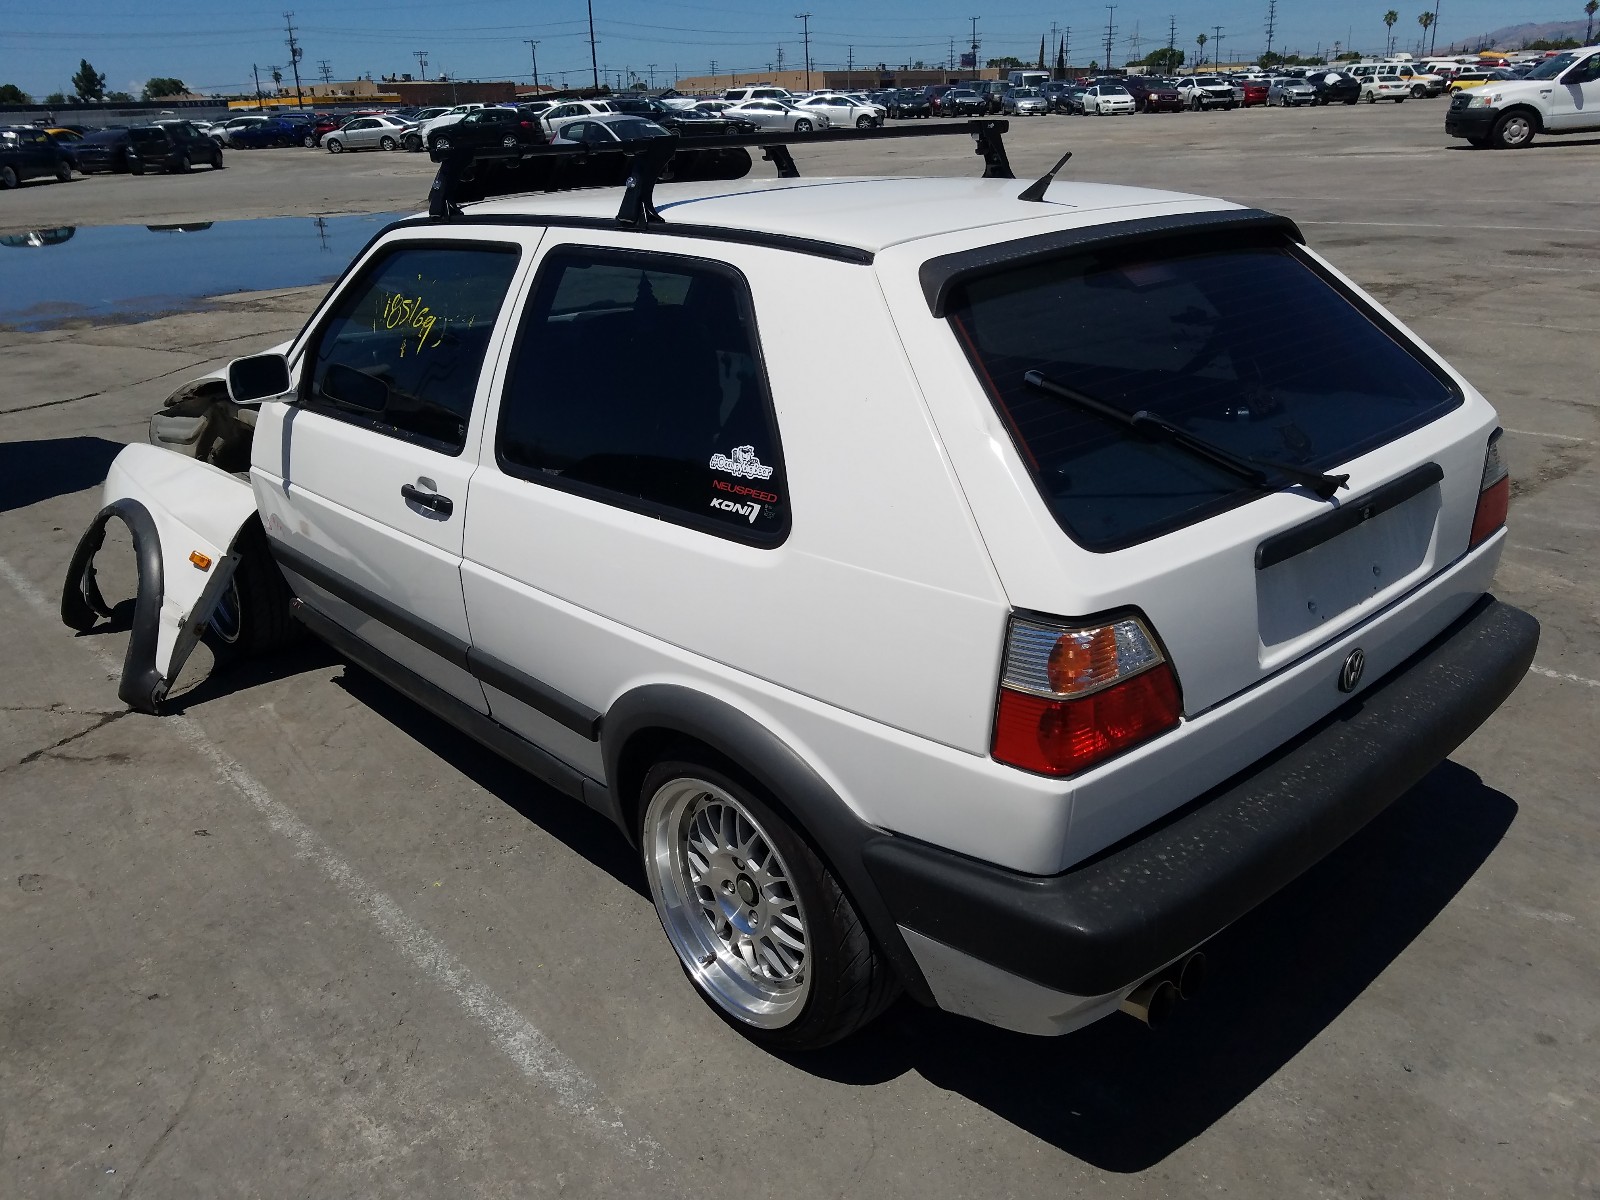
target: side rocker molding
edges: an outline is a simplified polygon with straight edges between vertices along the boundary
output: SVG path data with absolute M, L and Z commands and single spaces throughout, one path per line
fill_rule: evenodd
M 865 846 L 887 836 L 861 820 L 804 758 L 766 727 L 731 705 L 690 688 L 667 684 L 645 685 L 623 695 L 606 711 L 600 731 L 606 779 L 619 810 L 633 798 L 622 795 L 624 752 L 635 733 L 660 730 L 680 734 L 707 745 L 745 771 L 790 813 L 801 831 L 809 836 L 839 879 L 881 949 L 888 956 L 908 994 L 925 1005 L 934 1005 L 934 998 L 896 922 L 863 863 Z M 637 820 L 624 825 L 630 840 L 637 839 Z
M 97 585 L 93 561 L 104 541 L 106 526 L 113 517 L 123 520 L 134 542 L 138 584 L 131 632 L 118 689 L 118 698 L 137 711 L 154 714 L 167 692 L 168 684 L 156 662 L 164 579 L 160 539 L 153 517 L 141 502 L 124 496 L 102 508 L 80 538 L 71 560 L 64 585 L 60 611 L 64 624 L 81 634 L 91 631 L 101 619 L 112 615 Z

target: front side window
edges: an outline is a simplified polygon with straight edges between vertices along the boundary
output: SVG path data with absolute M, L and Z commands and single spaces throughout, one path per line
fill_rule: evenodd
M 462 451 L 478 380 L 496 320 L 517 265 L 518 253 L 514 247 L 484 244 L 399 245 L 369 268 L 339 297 L 312 350 L 302 394 L 308 407 L 455 455 Z
M 1087 251 L 978 278 L 964 285 L 951 310 L 951 321 L 1056 518 L 1073 538 L 1090 550 L 1112 550 L 1185 525 L 1262 493 L 1245 480 L 1164 442 L 1140 435 L 1024 382 L 1028 372 L 1129 414 L 1144 410 L 1236 456 L 1313 471 L 1324 471 L 1436 418 L 1461 402 L 1453 386 L 1279 235 L 1211 233 L 1159 243 Z M 1288 486 L 1266 466 L 1269 486 Z
M 743 277 L 724 265 L 689 257 L 572 247 L 550 251 L 526 311 L 502 404 L 496 445 L 499 464 L 510 474 L 745 541 L 770 545 L 782 539 L 790 522 L 787 488 L 749 292 Z

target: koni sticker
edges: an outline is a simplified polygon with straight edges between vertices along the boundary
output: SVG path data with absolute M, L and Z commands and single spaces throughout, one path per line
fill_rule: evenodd
M 713 497 L 710 501 L 710 507 L 725 512 L 747 518 L 752 525 L 762 513 L 762 505 L 754 501 L 743 503 L 721 497 Z
M 761 464 L 751 444 L 734 448 L 730 457 L 716 452 L 710 459 L 710 469 L 730 474 L 736 477 L 765 480 L 770 479 L 773 473 L 773 466 Z

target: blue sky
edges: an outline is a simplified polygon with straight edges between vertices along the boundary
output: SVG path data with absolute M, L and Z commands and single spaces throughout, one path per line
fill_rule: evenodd
M 81 56 L 106 75 L 109 89 L 135 92 L 150 75 L 177 76 L 200 92 L 245 90 L 253 65 L 287 64 L 282 11 L 292 6 L 303 48 L 302 75 L 317 78 L 325 58 L 335 79 L 418 70 L 414 51 L 428 51 L 427 76 L 529 79 L 532 62 L 523 38 L 537 38 L 541 79 L 582 83 L 589 68 L 584 0 L 469 0 L 447 5 L 434 0 L 296 0 L 268 6 L 246 0 L 147 0 L 53 0 L 48 4 L 15 8 L 0 28 L 0 78 L 38 97 L 67 86 Z M 1103 57 L 1106 7 L 1030 0 L 989 12 L 978 0 L 882 0 L 877 4 L 827 4 L 821 0 L 676 2 L 672 0 L 594 0 L 598 59 L 614 74 L 629 68 L 644 78 L 653 62 L 657 82 L 707 73 L 714 58 L 720 71 L 763 72 L 782 47 L 787 66 L 801 62 L 801 23 L 793 15 L 810 5 L 813 66 L 844 66 L 852 51 L 856 64 L 945 61 L 953 37 L 958 52 L 970 38 L 970 16 L 977 14 L 982 57 L 1009 54 L 1032 59 L 1052 23 L 1071 30 L 1071 60 L 1079 64 Z M 1177 44 L 1193 54 L 1196 34 L 1223 26 L 1223 58 L 1246 58 L 1263 48 L 1267 0 L 1122 0 L 1115 12 L 1118 62 L 1127 56 L 1136 26 L 1144 53 L 1166 43 L 1169 16 L 1177 18 Z M 1279 0 L 1276 48 L 1307 53 L 1353 37 L 1356 49 L 1382 49 L 1382 13 L 1392 3 L 1401 12 L 1400 41 L 1414 43 L 1425 0 L 1326 0 L 1316 5 Z M 1475 0 L 1441 0 L 1438 44 L 1519 22 L 1582 18 L 1580 0 L 1553 9 Z

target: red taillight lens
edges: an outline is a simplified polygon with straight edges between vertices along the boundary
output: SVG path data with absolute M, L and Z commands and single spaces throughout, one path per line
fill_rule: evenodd
M 1491 436 L 1487 450 L 1478 499 L 1471 530 L 1468 549 L 1475 548 L 1506 524 L 1509 502 L 1509 472 L 1500 448 L 1501 430 L 1496 430 Z
M 1057 776 L 1071 775 L 1177 725 L 1182 714 L 1177 678 L 1143 622 L 1134 616 L 1087 627 L 1066 627 L 1013 617 L 1008 636 L 991 753 L 997 760 L 1031 771 Z
M 1071 775 L 1177 725 L 1180 715 L 1179 690 L 1170 666 L 1163 664 L 1125 682 L 1078 700 L 1055 700 L 1001 689 L 992 751 L 997 760 L 1038 773 L 1058 776 Z

